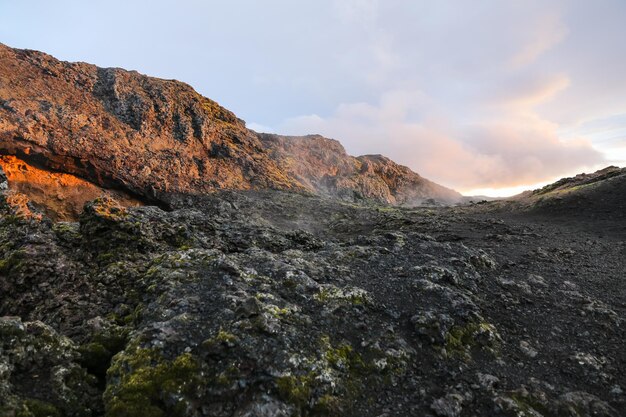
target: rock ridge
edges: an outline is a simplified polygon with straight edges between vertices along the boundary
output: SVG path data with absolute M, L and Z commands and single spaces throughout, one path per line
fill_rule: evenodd
M 121 189 L 148 199 L 166 201 L 171 193 L 200 194 L 222 189 L 276 189 L 315 193 L 350 200 L 366 199 L 388 204 L 417 205 L 429 199 L 452 202 L 461 197 L 458 193 L 433 183 L 386 158 L 369 156 L 350 157 L 338 142 L 318 136 L 294 137 L 260 134 L 246 128 L 244 122 L 212 100 L 200 95 L 187 84 L 174 80 L 164 80 L 117 68 L 100 68 L 91 64 L 62 62 L 42 52 L 16 49 L 0 44 L 0 154 L 13 155 L 30 164 L 80 177 L 101 187 Z

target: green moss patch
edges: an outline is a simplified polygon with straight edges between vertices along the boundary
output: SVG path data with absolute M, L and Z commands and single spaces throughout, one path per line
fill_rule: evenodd
M 53 405 L 49 403 L 42 401 L 34 399 L 25 399 L 21 407 L 15 412 L 15 417 L 62 417 L 63 415 L 60 410 Z
M 112 365 L 107 374 L 109 383 L 104 394 L 106 416 L 114 417 L 141 417 L 180 416 L 187 415 L 187 410 L 191 401 L 195 396 L 195 391 L 204 384 L 200 371 L 200 366 L 196 359 L 189 353 L 185 353 L 171 360 L 166 360 L 158 349 L 136 348 L 123 352 L 115 356 Z
M 300 409 L 302 415 L 330 415 L 341 414 L 359 394 L 367 383 L 376 379 L 384 374 L 376 364 L 374 360 L 368 361 L 348 343 L 333 344 L 328 336 L 324 336 L 320 339 L 318 357 L 305 360 L 308 364 L 307 369 L 281 376 L 275 380 L 277 393 L 280 398 Z
M 455 356 L 467 359 L 471 359 L 471 352 L 475 349 L 484 349 L 494 354 L 498 352 L 500 338 L 496 330 L 495 326 L 484 321 L 472 321 L 462 326 L 453 326 L 446 335 L 445 340 L 445 349 L 449 356 Z

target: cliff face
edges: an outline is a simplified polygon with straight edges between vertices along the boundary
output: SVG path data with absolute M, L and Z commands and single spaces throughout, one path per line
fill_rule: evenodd
M 338 142 L 318 137 L 291 138 L 258 134 L 246 128 L 244 122 L 213 101 L 198 94 L 189 86 L 181 82 L 147 77 L 136 72 L 113 68 L 106 69 L 83 63 L 66 63 L 40 52 L 14 49 L 0 44 L 0 153 L 17 156 L 24 161 L 47 169 L 75 175 L 102 187 L 122 189 L 147 199 L 164 200 L 171 193 L 204 193 L 220 189 L 278 189 L 307 191 L 351 199 L 364 198 L 392 204 L 413 204 L 429 198 L 449 200 L 459 197 L 455 192 L 436 185 L 383 157 L 349 157 Z
M 26 160 L 35 161 L 48 168 L 77 175 L 103 186 L 121 187 L 147 197 L 158 197 L 168 192 L 205 192 L 219 188 L 301 188 L 296 182 L 286 177 L 268 157 L 256 135 L 246 129 L 244 123 L 214 102 L 199 95 L 188 85 L 175 81 L 162 80 L 118 69 L 103 69 L 83 63 L 64 63 L 40 52 L 16 50 L 0 45 L 0 152 L 17 155 Z
M 12 190 L 28 198 L 31 204 L 53 220 L 67 221 L 78 218 L 85 204 L 103 195 L 109 195 L 125 206 L 136 206 L 141 205 L 140 201 L 119 190 L 111 190 L 103 188 L 70 174 L 49 171 L 31 165 L 13 156 L 0 156 L 0 167 L 4 172 Z

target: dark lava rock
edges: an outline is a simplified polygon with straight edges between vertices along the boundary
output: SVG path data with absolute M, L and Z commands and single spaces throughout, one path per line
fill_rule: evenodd
M 558 229 L 563 235 L 555 241 L 554 232 L 517 218 L 496 222 L 471 208 L 405 209 L 353 205 L 299 194 L 271 191 L 263 192 L 225 192 L 208 196 L 182 198 L 173 212 L 149 206 L 126 208 L 105 197 L 87 204 L 78 223 L 56 222 L 7 212 L 0 217 L 0 333 L 0 409 L 7 415 L 143 416 L 307 416 L 311 415 L 564 416 L 617 416 L 624 413 L 624 315 L 623 246 L 604 243 L 589 249 L 585 243 L 591 236 L 577 230 Z M 521 237 L 506 243 L 483 238 L 493 232 L 497 230 Z M 548 258 L 529 255 L 528 247 L 545 247 Z M 557 255 L 586 248 L 584 256 Z

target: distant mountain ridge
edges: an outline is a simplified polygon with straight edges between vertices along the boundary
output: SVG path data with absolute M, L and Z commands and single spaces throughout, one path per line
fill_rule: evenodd
M 116 68 L 100 68 L 90 64 L 62 62 L 42 52 L 14 49 L 0 44 L 0 154 L 13 155 L 32 165 L 77 176 L 102 187 L 120 189 L 149 200 L 167 200 L 168 195 L 179 193 L 204 193 L 222 189 L 278 189 L 308 192 L 351 200 L 367 199 L 390 204 L 417 205 L 429 199 L 451 203 L 461 198 L 460 194 L 430 181 L 382 156 L 350 157 L 338 142 L 317 136 L 295 138 L 257 133 L 246 128 L 245 123 L 228 110 L 196 92 L 188 85 L 178 81 L 159 79 Z
M 430 199 L 450 203 L 459 201 L 461 195 L 455 191 L 441 186 L 420 176 L 404 166 L 400 165 L 381 155 L 366 155 L 355 157 L 348 155 L 343 147 L 338 141 L 317 135 L 311 135 L 302 137 L 284 136 L 269 134 L 260 134 L 259 137 L 269 150 L 272 159 L 278 163 L 280 169 L 309 189 L 314 189 L 323 194 L 337 196 L 344 199 L 353 200 L 368 198 L 397 205 L 410 205 L 423 203 Z

